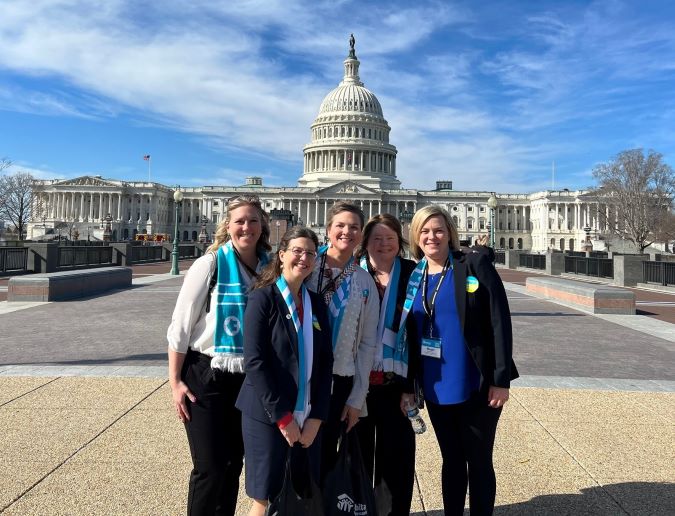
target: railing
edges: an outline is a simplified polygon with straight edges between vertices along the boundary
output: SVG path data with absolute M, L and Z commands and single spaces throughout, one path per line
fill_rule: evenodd
M 503 250 L 496 250 L 495 253 L 495 263 L 498 264 L 505 264 L 505 256 L 506 252 Z
M 196 256 L 196 248 L 194 244 L 179 244 L 178 249 L 179 257 L 180 259 L 185 258 L 190 258 Z
M 671 285 L 675 285 L 675 262 L 665 262 L 643 261 L 643 281 L 646 283 L 655 283 L 664 286 Z
M 546 269 L 546 255 L 530 254 L 526 254 L 524 253 L 519 255 L 519 265 L 522 267 L 544 270 Z
M 607 258 L 609 254 L 605 251 L 590 251 L 589 256 L 593 258 Z M 586 257 L 586 253 L 583 251 L 565 251 L 566 256 L 579 257 Z M 613 254 L 617 255 L 620 253 L 615 253 Z
M 162 261 L 164 258 L 164 246 L 150 246 L 135 246 L 131 247 L 131 257 L 132 263 L 145 262 Z
M 597 277 L 610 278 L 614 278 L 613 265 L 613 259 L 588 257 L 569 256 L 565 256 L 564 265 L 564 272 Z
M 93 265 L 108 264 L 112 264 L 112 247 L 104 246 L 69 246 L 67 247 L 58 247 L 58 252 L 57 267 L 61 268 L 66 267 Z
M 0 247 L 0 273 L 15 271 L 27 270 L 27 264 L 28 248 L 20 247 Z

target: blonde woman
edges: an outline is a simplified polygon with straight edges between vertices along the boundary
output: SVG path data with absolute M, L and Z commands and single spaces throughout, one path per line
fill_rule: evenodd
M 342 422 L 346 422 L 348 432 L 357 424 L 365 403 L 374 356 L 379 315 L 379 300 L 375 284 L 369 273 L 361 268 L 353 255 L 354 251 L 361 241 L 364 222 L 363 211 L 350 203 L 339 201 L 327 212 L 327 235 L 329 239 L 329 247 L 320 249 L 313 273 L 307 281 L 308 287 L 321 295 L 329 309 L 334 360 L 333 371 L 333 386 L 330 403 L 330 410 L 323 432 L 321 468 L 322 481 L 335 464 L 337 443 Z
M 234 515 L 244 454 L 241 430 L 241 415 L 234 405 L 244 378 L 243 319 L 249 287 L 268 260 L 267 253 L 271 250 L 269 220 L 256 196 L 236 196 L 228 201 L 226 215 L 216 230 L 215 241 L 206 254 L 195 261 L 185 276 L 168 331 L 169 381 L 177 417 L 185 426 L 193 464 L 189 484 L 187 513 L 197 515 L 213 514 Z
M 411 354 L 416 354 L 417 374 L 442 455 L 442 490 L 445 515 L 462 515 L 469 484 L 471 514 L 491 514 L 494 507 L 496 484 L 492 456 L 497 425 L 503 406 L 509 398 L 510 381 L 519 375 L 512 359 L 512 331 L 509 307 L 503 284 L 486 253 L 479 252 L 463 253 L 460 249 L 458 233 L 448 212 L 440 207 L 431 205 L 423 208 L 414 215 L 410 231 L 410 249 L 412 256 L 420 261 L 410 277 L 401 323 L 405 320 Z

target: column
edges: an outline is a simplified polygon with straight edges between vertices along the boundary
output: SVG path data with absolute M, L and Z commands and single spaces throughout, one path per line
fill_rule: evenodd
M 315 201 L 315 209 L 314 220 L 314 224 L 318 225 L 319 221 L 319 202 L 317 198 Z
M 328 201 L 324 200 L 324 212 L 323 223 L 324 227 L 326 226 L 327 222 Z
M 371 199 L 369 202 L 369 218 L 372 218 L 373 216 L 373 202 Z
M 122 218 L 122 194 L 118 192 L 117 197 L 117 202 L 118 200 L 117 209 L 117 220 L 121 220 Z
M 308 199 L 306 202 L 306 212 L 305 225 L 308 226 L 310 225 L 310 202 Z
M 382 212 L 382 204 L 381 200 L 382 199 L 378 200 L 378 214 L 381 214 Z

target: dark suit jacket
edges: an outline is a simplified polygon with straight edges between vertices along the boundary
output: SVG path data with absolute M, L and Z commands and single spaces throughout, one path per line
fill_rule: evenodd
M 249 295 L 244 318 L 244 366 L 246 377 L 235 405 L 244 414 L 254 419 L 272 424 L 277 422 L 286 414 L 294 411 L 298 390 L 298 339 L 292 320 L 286 317 L 289 309 L 275 284 L 252 291 Z M 329 401 L 331 391 L 333 360 L 330 329 L 325 303 L 317 294 L 309 291 L 313 314 L 321 329 L 313 328 L 313 360 L 310 398 L 311 408 L 308 417 L 325 421 L 328 415 Z
M 487 253 L 475 252 L 467 253 L 453 252 L 455 298 L 460 323 L 468 349 L 481 374 L 481 390 L 486 390 L 491 385 L 510 388 L 510 381 L 518 377 L 518 373 L 512 358 L 512 329 L 510 312 L 506 293 L 502 282 Z M 412 317 L 408 317 L 406 328 L 408 332 L 411 349 L 411 364 L 417 375 L 421 375 L 420 340 Z M 473 293 L 466 292 L 466 278 L 471 275 L 476 277 L 479 283 L 478 289 Z

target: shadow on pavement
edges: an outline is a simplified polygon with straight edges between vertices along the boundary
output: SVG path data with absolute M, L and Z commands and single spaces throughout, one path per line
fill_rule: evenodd
M 565 313 L 557 312 L 553 313 L 547 312 L 511 312 L 511 317 L 524 316 L 530 316 L 537 317 L 535 316 L 550 317 L 584 317 L 586 314 L 576 313 Z
M 494 515 L 580 515 L 614 516 L 618 514 L 641 515 L 670 515 L 675 514 L 675 483 L 626 482 L 590 488 L 581 489 L 582 494 L 556 494 L 537 496 L 526 502 L 506 505 L 496 506 Z M 412 513 L 412 516 L 443 516 L 443 510 L 433 510 L 429 511 Z M 469 509 L 464 509 L 464 516 L 469 516 Z
M 34 365 L 38 364 L 45 365 L 97 365 L 114 364 L 118 362 L 133 361 L 149 361 L 160 360 L 168 364 L 167 353 L 163 352 L 164 353 L 158 353 L 131 355 L 106 359 L 102 358 L 98 359 L 57 360 L 49 361 L 31 361 L 25 365 Z M 0 366 L 5 365 L 23 365 L 19 363 L 4 364 L 0 363 Z

